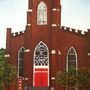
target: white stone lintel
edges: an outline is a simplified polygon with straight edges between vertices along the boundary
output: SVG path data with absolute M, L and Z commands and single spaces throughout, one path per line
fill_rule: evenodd
M 31 26 L 31 24 L 27 24 L 27 26 Z
M 26 10 L 29 12 L 30 12 L 34 11 L 31 9 Z
M 55 80 L 55 77 L 51 77 L 51 80 Z
M 55 11 L 58 9 L 54 8 L 51 10 Z
M 5 56 L 6 58 L 10 57 L 10 54 L 6 54 Z
M 52 24 L 52 27 L 58 26 L 56 24 Z
M 56 50 L 52 50 L 51 53 L 52 54 L 56 54 Z
M 53 8 L 52 11 L 59 11 L 61 9 Z
M 26 78 L 23 79 L 28 80 L 30 79 L 26 77 Z
M 26 49 L 25 52 L 30 52 L 30 49 Z

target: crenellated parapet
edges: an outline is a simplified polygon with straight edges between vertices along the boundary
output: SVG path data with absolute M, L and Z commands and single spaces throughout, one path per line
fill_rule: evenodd
M 26 31 L 21 31 L 19 32 L 11 33 L 13 37 L 20 36 L 18 35 L 23 35 L 25 32 Z
M 88 36 L 87 35 L 88 32 L 81 30 L 68 27 L 62 26 L 59 28 L 63 31 L 64 31 L 68 32 L 73 33 L 84 36 Z

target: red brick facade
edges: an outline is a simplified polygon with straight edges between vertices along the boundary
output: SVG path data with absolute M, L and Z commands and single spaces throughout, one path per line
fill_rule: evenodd
M 20 80 L 23 82 L 17 81 L 17 83 L 18 84 L 12 87 L 14 88 L 13 90 L 22 90 L 22 89 L 25 85 L 29 87 L 33 87 L 33 65 L 34 51 L 36 46 L 41 42 L 45 43 L 49 50 L 49 86 L 50 88 L 54 87 L 55 88 L 51 90 L 64 90 L 55 84 L 55 76 L 58 71 L 66 69 L 66 59 L 68 50 L 72 47 L 74 47 L 77 53 L 77 67 L 80 68 L 86 68 L 90 67 L 90 31 L 86 32 L 83 34 L 80 33 L 82 32 L 78 30 L 77 33 L 75 29 L 73 29 L 66 27 L 61 27 L 61 9 L 60 0 L 42 0 L 46 3 L 47 7 L 47 24 L 45 25 L 37 25 L 37 9 L 39 2 L 43 1 L 41 0 L 29 0 L 29 5 L 27 13 L 27 21 L 26 30 L 24 31 L 13 33 L 11 32 L 11 28 L 7 28 L 7 32 L 6 49 L 8 55 L 9 53 L 10 57 L 8 57 L 10 60 L 16 67 L 18 70 L 18 52 L 21 47 L 23 47 L 25 48 L 24 57 L 24 71 L 23 69 L 24 74 L 23 77 L 19 77 L 19 81 Z M 22 88 L 18 86 L 19 85 L 18 83 L 23 83 L 23 84 Z M 12 88 L 10 89 L 11 90 L 12 90 Z M 30 89 L 25 89 L 28 90 Z M 31 88 L 30 90 L 32 90 Z

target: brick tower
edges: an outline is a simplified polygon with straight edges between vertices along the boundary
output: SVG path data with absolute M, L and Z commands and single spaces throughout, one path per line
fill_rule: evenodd
M 32 64 L 31 64 L 33 68 L 33 72 L 32 69 L 31 67 L 31 69 L 33 77 L 32 81 L 33 81 L 32 85 L 35 86 L 41 86 L 41 87 L 45 86 L 49 87 L 50 85 L 50 80 L 51 64 L 50 66 L 51 60 L 51 52 L 50 54 L 52 47 L 55 48 L 56 48 L 55 42 L 53 43 L 52 39 L 52 34 L 56 33 L 57 35 L 57 28 L 60 27 L 61 23 L 61 11 L 60 0 L 55 1 L 55 0 L 51 1 L 53 0 L 35 0 L 37 1 L 33 0 L 29 0 L 29 5 L 27 15 L 27 36 L 28 40 L 27 38 L 26 42 L 27 40 L 26 45 L 27 48 L 31 48 L 30 51 L 31 53 L 32 51 L 31 58 L 31 63 L 33 63 L 33 58 L 34 60 L 35 53 L 37 49 L 40 45 L 44 45 L 47 50 L 46 49 L 48 56 L 48 65 L 44 66 L 46 65 L 40 65 L 42 66 L 36 65 L 36 66 Z M 55 36 L 55 41 L 56 41 L 57 36 L 56 38 Z M 34 51 L 34 55 L 33 57 L 33 53 Z M 43 58 L 42 55 L 41 58 Z M 29 40 L 30 42 L 27 41 Z M 53 29 L 53 33 L 52 31 Z M 52 46 L 52 42 L 53 44 Z

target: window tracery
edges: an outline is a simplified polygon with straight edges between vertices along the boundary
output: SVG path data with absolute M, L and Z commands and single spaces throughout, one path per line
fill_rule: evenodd
M 43 25 L 47 24 L 47 8 L 46 4 L 42 1 L 41 1 L 38 6 L 37 13 L 37 24 L 39 25 Z
M 72 47 L 71 47 L 68 52 L 67 55 L 67 71 L 71 68 L 72 68 L 76 69 L 77 67 L 77 55 L 76 50 Z
M 45 47 L 44 43 L 41 42 L 36 48 L 34 54 L 35 54 L 34 57 L 35 60 L 34 61 L 35 66 L 48 66 L 48 62 L 49 64 L 48 59 L 49 59 L 48 54 L 48 50 L 46 46 Z

